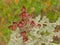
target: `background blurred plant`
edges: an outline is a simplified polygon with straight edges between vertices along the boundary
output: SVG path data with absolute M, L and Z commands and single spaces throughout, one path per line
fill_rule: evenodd
M 36 15 L 41 14 L 41 16 L 42 16 L 46 15 L 50 20 L 50 22 L 55 22 L 58 18 L 59 16 L 60 18 L 60 0 L 0 0 L 0 32 L 2 32 L 2 36 L 3 34 L 6 38 L 7 39 L 9 37 L 10 33 L 9 29 L 7 28 L 9 24 L 11 24 L 12 21 L 16 21 L 17 22 L 19 20 L 18 15 L 20 12 L 20 10 L 23 5 L 26 6 L 27 10 L 28 13 L 31 14 L 38 16 Z M 52 17 L 53 17 L 53 18 L 52 19 Z M 5 34 L 6 34 L 6 35 L 5 36 Z M 1 37 L 0 36 L 0 38 L 1 38 Z

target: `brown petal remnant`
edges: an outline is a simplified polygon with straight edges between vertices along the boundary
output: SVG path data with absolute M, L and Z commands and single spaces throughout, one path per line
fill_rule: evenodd
M 32 22 L 30 23 L 31 27 L 35 26 L 35 22 L 34 21 L 30 21 Z
M 12 25 L 8 26 L 9 29 L 13 31 L 17 28 L 17 23 L 15 22 L 13 22 Z
M 60 43 L 60 37 L 56 35 L 57 36 L 53 36 L 53 42 L 56 43 Z
M 21 10 L 22 12 L 26 12 L 26 9 L 24 5 Z
M 23 36 L 23 42 L 29 41 L 27 40 L 29 39 L 25 36 L 24 38 Z
M 26 36 L 26 31 L 22 31 L 24 32 L 20 32 L 21 36 L 24 36 L 22 37 Z
M 40 28 L 41 26 L 41 24 L 37 24 L 37 27 Z
M 11 30 L 13 30 L 13 26 L 11 25 L 7 27 Z
M 27 41 L 28 39 L 28 37 L 26 35 L 26 31 L 24 31 L 20 32 L 20 33 L 23 38 L 23 42 Z
M 60 29 L 60 25 L 57 25 L 55 28 L 54 32 L 58 32 Z
M 27 17 L 27 13 L 25 12 L 23 12 L 18 15 L 22 18 L 20 19 L 25 19 Z

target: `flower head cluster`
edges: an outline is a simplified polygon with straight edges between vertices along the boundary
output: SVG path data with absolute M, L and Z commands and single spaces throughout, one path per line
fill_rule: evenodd
M 19 14 L 20 18 L 20 21 L 18 22 L 13 22 L 12 25 L 9 26 L 9 29 L 13 31 L 14 31 L 18 28 L 17 27 L 22 30 L 21 31 L 20 33 L 23 38 L 24 41 L 27 41 L 28 39 L 26 35 L 26 33 L 30 31 L 32 29 L 29 29 L 35 26 L 35 25 L 38 27 L 42 26 L 39 24 L 36 25 L 35 23 L 34 20 L 31 20 L 32 16 L 31 16 L 26 12 L 26 8 L 23 6 L 21 10 L 21 13 Z

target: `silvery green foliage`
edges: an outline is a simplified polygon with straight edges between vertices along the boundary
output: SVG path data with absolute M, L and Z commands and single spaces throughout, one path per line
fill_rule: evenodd
M 20 31 L 20 29 L 18 28 L 13 32 L 12 33 L 10 37 L 10 40 L 7 45 L 20 45 L 22 42 L 22 38 L 19 33 Z
M 32 20 L 37 24 L 41 24 L 41 27 L 39 28 L 35 26 L 33 27 L 29 33 L 30 33 L 30 36 L 28 36 L 28 41 L 24 43 L 26 44 L 23 44 L 22 39 L 22 38 L 19 33 L 20 31 L 19 27 L 18 29 L 17 27 L 16 31 L 12 32 L 9 43 L 7 44 L 10 45 L 42 45 L 40 44 L 45 43 L 47 45 L 60 45 L 60 44 L 50 43 L 54 40 L 52 39 L 54 35 L 58 35 L 59 36 L 60 35 L 60 31 L 58 32 L 53 32 L 56 26 L 56 25 L 60 25 L 60 18 L 54 23 L 50 23 L 48 17 L 47 19 L 45 15 L 42 20 L 40 18 L 42 17 L 40 15 L 38 16 L 34 19 L 30 19 Z M 45 34 L 41 35 L 41 33 L 42 32 Z M 49 33 L 48 35 L 46 32 L 46 31 Z M 47 26 L 42 25 L 45 24 Z M 39 22 L 39 20 L 40 20 L 40 21 Z M 16 38 L 17 37 L 19 38 Z
M 60 25 L 60 18 L 58 18 L 57 22 L 56 20 L 56 25 Z
M 38 41 L 36 41 L 35 43 L 39 41 L 39 43 L 37 43 L 37 45 L 41 45 L 41 43 L 45 43 L 46 45 L 59 45 L 59 44 L 49 43 L 53 41 L 52 37 L 53 38 L 53 35 L 60 35 L 60 32 L 57 32 L 57 33 L 53 32 L 56 26 L 56 25 L 58 25 L 58 24 L 60 25 L 59 23 L 60 23 L 60 19 L 57 20 L 55 23 L 50 23 L 48 18 L 46 18 L 46 16 L 44 16 L 42 20 L 40 20 L 40 22 L 38 22 L 39 20 L 34 20 L 35 21 L 35 23 L 38 23 L 41 24 L 41 28 L 33 27 L 33 29 L 30 31 L 30 33 L 32 37 L 31 38 L 34 36 L 34 39 L 30 41 L 30 43 L 28 43 L 28 41 L 27 41 L 27 45 L 34 45 L 34 42 L 35 40 L 38 39 Z M 48 31 L 49 35 L 46 35 L 45 34 L 43 36 L 41 34 L 38 34 L 42 32 L 45 32 Z M 45 27 L 43 27 L 43 24 L 46 24 L 46 26 Z M 36 18 L 36 19 L 39 19 L 39 17 Z M 36 32 L 39 32 L 39 33 Z M 39 38 L 41 38 L 39 39 Z M 46 23 L 45 22 L 46 22 Z M 58 24 L 57 24 L 58 23 Z M 36 45 L 36 44 L 35 44 Z

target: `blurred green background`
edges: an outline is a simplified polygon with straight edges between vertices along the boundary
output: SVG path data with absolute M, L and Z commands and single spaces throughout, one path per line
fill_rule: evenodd
M 60 0 L 0 0 L 0 41 L 8 42 L 10 34 L 11 33 L 9 29 L 8 30 L 8 26 L 12 23 L 10 22 L 15 21 L 17 22 L 19 20 L 19 16 L 18 15 L 21 11 L 20 10 L 23 5 L 26 7 L 27 11 L 29 14 L 38 15 L 44 16 L 44 15 L 48 16 L 46 17 L 49 18 L 50 22 L 55 22 L 60 16 Z

